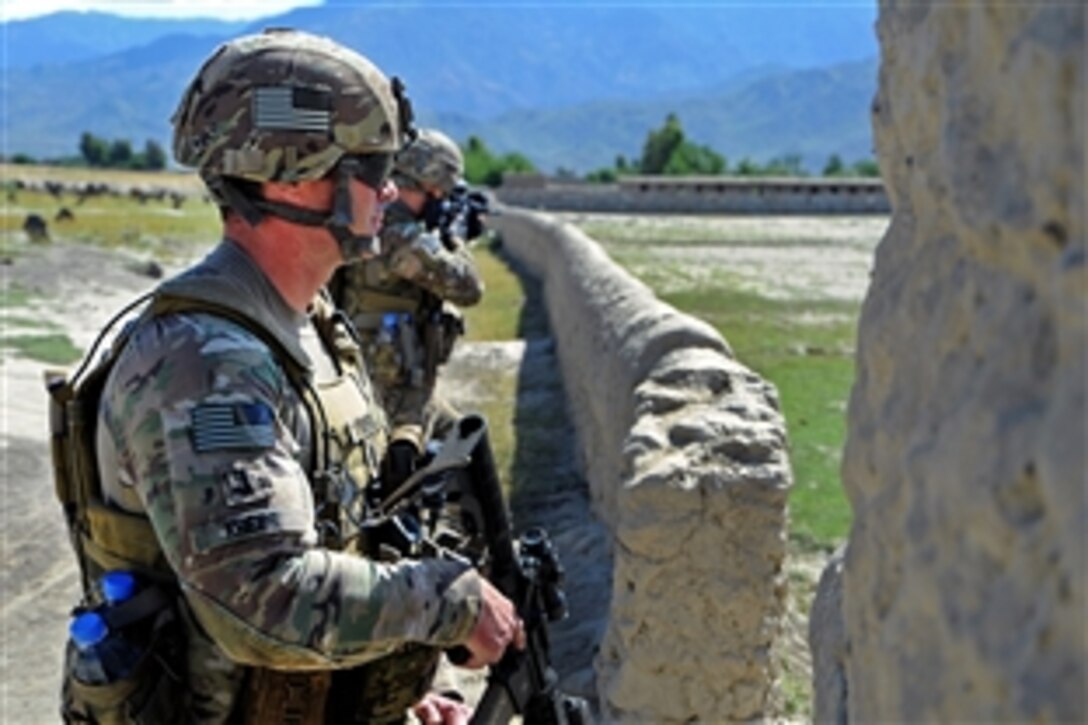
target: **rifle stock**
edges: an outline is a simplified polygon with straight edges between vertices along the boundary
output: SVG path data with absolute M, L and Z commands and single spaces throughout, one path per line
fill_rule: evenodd
M 459 438 L 474 440 L 463 480 L 467 495 L 475 502 L 482 535 L 487 544 L 488 556 L 482 567 L 487 578 L 514 603 L 525 625 L 527 647 L 522 651 L 508 649 L 502 659 L 491 668 L 487 687 L 470 720 L 475 725 L 506 725 L 514 715 L 522 715 L 526 724 L 579 725 L 592 722 L 588 704 L 582 699 L 564 695 L 558 688 L 558 676 L 551 665 L 548 623 L 566 617 L 566 603 L 561 590 L 562 569 L 545 531 L 536 527 L 522 535 L 515 548 L 510 518 L 495 467 L 484 417 L 469 414 L 458 422 L 457 429 Z

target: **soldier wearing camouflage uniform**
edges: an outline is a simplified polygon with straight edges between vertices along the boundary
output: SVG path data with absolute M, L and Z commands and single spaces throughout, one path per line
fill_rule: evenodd
M 377 258 L 342 268 L 332 289 L 335 300 L 354 322 L 361 338 L 364 353 L 379 399 L 391 420 L 391 477 L 406 477 L 430 436 L 441 436 L 458 416 L 457 411 L 434 393 L 438 367 L 448 359 L 457 337 L 464 331 L 461 315 L 456 306 L 474 306 L 482 297 L 483 285 L 465 241 L 434 228 L 435 212 L 461 180 L 464 166 L 462 153 L 454 142 L 436 129 L 422 129 L 415 140 L 397 154 L 392 175 L 398 187 L 398 199 L 387 208 L 381 233 L 382 252 Z
M 175 115 L 174 153 L 180 163 L 196 167 L 224 214 L 224 240 L 203 262 L 164 284 L 126 337 L 100 398 L 97 462 L 106 514 L 150 523 L 151 541 L 94 542 L 88 549 L 92 568 L 143 560 L 142 580 L 168 582 L 183 629 L 184 693 L 173 716 L 188 722 L 400 722 L 410 706 L 427 722 L 464 722 L 465 707 L 426 691 L 439 649 L 463 644 L 471 654 L 471 668 L 496 662 L 508 644 L 523 646 L 524 632 L 511 604 L 474 570 L 456 560 L 377 561 L 364 557 L 359 521 L 367 486 L 375 480 L 386 446 L 387 424 L 359 363 L 359 347 L 318 292 L 343 261 L 372 257 L 383 204 L 396 194 L 388 174 L 411 117 L 399 87 L 361 56 L 328 40 L 292 31 L 271 31 L 226 43 L 206 62 L 188 88 Z

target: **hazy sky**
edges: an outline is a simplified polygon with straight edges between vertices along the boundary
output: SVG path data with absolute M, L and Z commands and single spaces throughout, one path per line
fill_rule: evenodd
M 247 19 L 274 15 L 296 7 L 318 5 L 321 0 L 0 0 L 0 20 L 22 19 L 63 10 L 94 10 L 135 17 L 206 17 L 226 20 Z

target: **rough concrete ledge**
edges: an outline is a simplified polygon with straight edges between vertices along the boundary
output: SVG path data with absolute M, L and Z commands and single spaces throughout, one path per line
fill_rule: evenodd
M 494 220 L 508 252 L 542 282 L 569 405 L 578 432 L 584 466 L 597 514 L 612 532 L 615 565 L 609 626 L 597 658 L 598 688 L 603 713 L 608 721 L 738 721 L 768 716 L 776 679 L 768 654 L 782 623 L 785 591 L 786 499 L 791 480 L 784 424 L 773 387 L 734 359 L 728 345 L 712 327 L 659 301 L 651 291 L 611 261 L 598 245 L 574 227 L 542 214 L 505 208 Z

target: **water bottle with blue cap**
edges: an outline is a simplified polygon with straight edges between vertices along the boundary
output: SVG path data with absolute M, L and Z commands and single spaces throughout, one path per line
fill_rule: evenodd
M 136 588 L 136 578 L 131 572 L 120 570 L 106 572 L 100 579 L 100 588 L 107 605 L 114 606 L 129 599 L 134 595 Z
M 390 343 L 396 338 L 398 322 L 398 315 L 394 312 L 387 312 L 382 315 L 381 324 L 378 334 L 379 342 Z
M 85 684 L 94 685 L 104 685 L 124 678 L 139 661 L 142 655 L 142 649 L 127 639 L 122 632 L 110 630 L 106 617 L 109 608 L 119 605 L 134 596 L 136 588 L 136 579 L 130 572 L 114 571 L 105 574 L 99 581 L 105 604 L 97 608 L 78 612 L 71 620 L 69 628 L 71 655 L 75 658 L 72 671 L 76 679 Z

